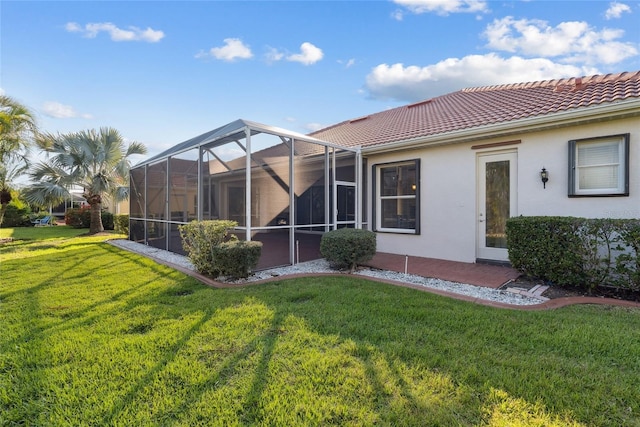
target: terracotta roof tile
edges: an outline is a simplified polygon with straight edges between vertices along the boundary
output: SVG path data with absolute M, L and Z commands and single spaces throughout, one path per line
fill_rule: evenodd
M 605 103 L 609 103 L 631 98 L 640 98 L 640 71 L 591 76 L 470 88 L 385 111 L 345 121 L 310 134 L 313 137 L 346 146 L 370 146 L 428 136 L 487 125 L 502 123 Z

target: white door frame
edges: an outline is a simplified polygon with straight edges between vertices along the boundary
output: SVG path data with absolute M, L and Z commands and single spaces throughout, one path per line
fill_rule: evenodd
M 477 153 L 477 209 L 476 258 L 479 260 L 486 260 L 502 262 L 508 262 L 508 250 L 504 247 L 496 247 L 491 244 L 487 244 L 487 228 L 486 169 L 487 163 L 505 161 L 509 161 L 509 217 L 517 216 L 517 196 L 518 192 L 517 173 L 517 150 L 505 150 L 501 151 Z

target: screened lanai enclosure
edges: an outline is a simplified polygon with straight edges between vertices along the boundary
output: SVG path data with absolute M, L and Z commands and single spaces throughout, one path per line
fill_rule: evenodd
M 132 168 L 130 174 L 130 240 L 178 253 L 184 253 L 178 226 L 193 220 L 229 219 L 238 222 L 238 227 L 233 231 L 240 239 L 263 242 L 262 255 L 257 268 L 263 269 L 321 258 L 319 248 L 322 234 L 338 227 L 362 227 L 362 163 L 359 149 L 341 147 L 300 134 L 243 120 L 239 120 L 184 142 Z

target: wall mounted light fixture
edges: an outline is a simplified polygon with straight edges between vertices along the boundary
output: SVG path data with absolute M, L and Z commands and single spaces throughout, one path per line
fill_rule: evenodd
M 540 173 L 541 180 L 543 184 L 543 188 L 546 188 L 546 183 L 548 182 L 549 178 L 549 174 L 545 167 L 543 167 Z

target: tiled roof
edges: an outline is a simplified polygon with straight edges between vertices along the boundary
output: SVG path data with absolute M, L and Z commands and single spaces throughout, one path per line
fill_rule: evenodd
M 310 134 L 310 136 L 344 146 L 371 146 L 429 136 L 494 124 L 503 123 L 606 103 L 610 103 L 631 98 L 640 98 L 640 71 L 574 78 L 471 88 L 465 89 L 430 99 L 343 122 Z

